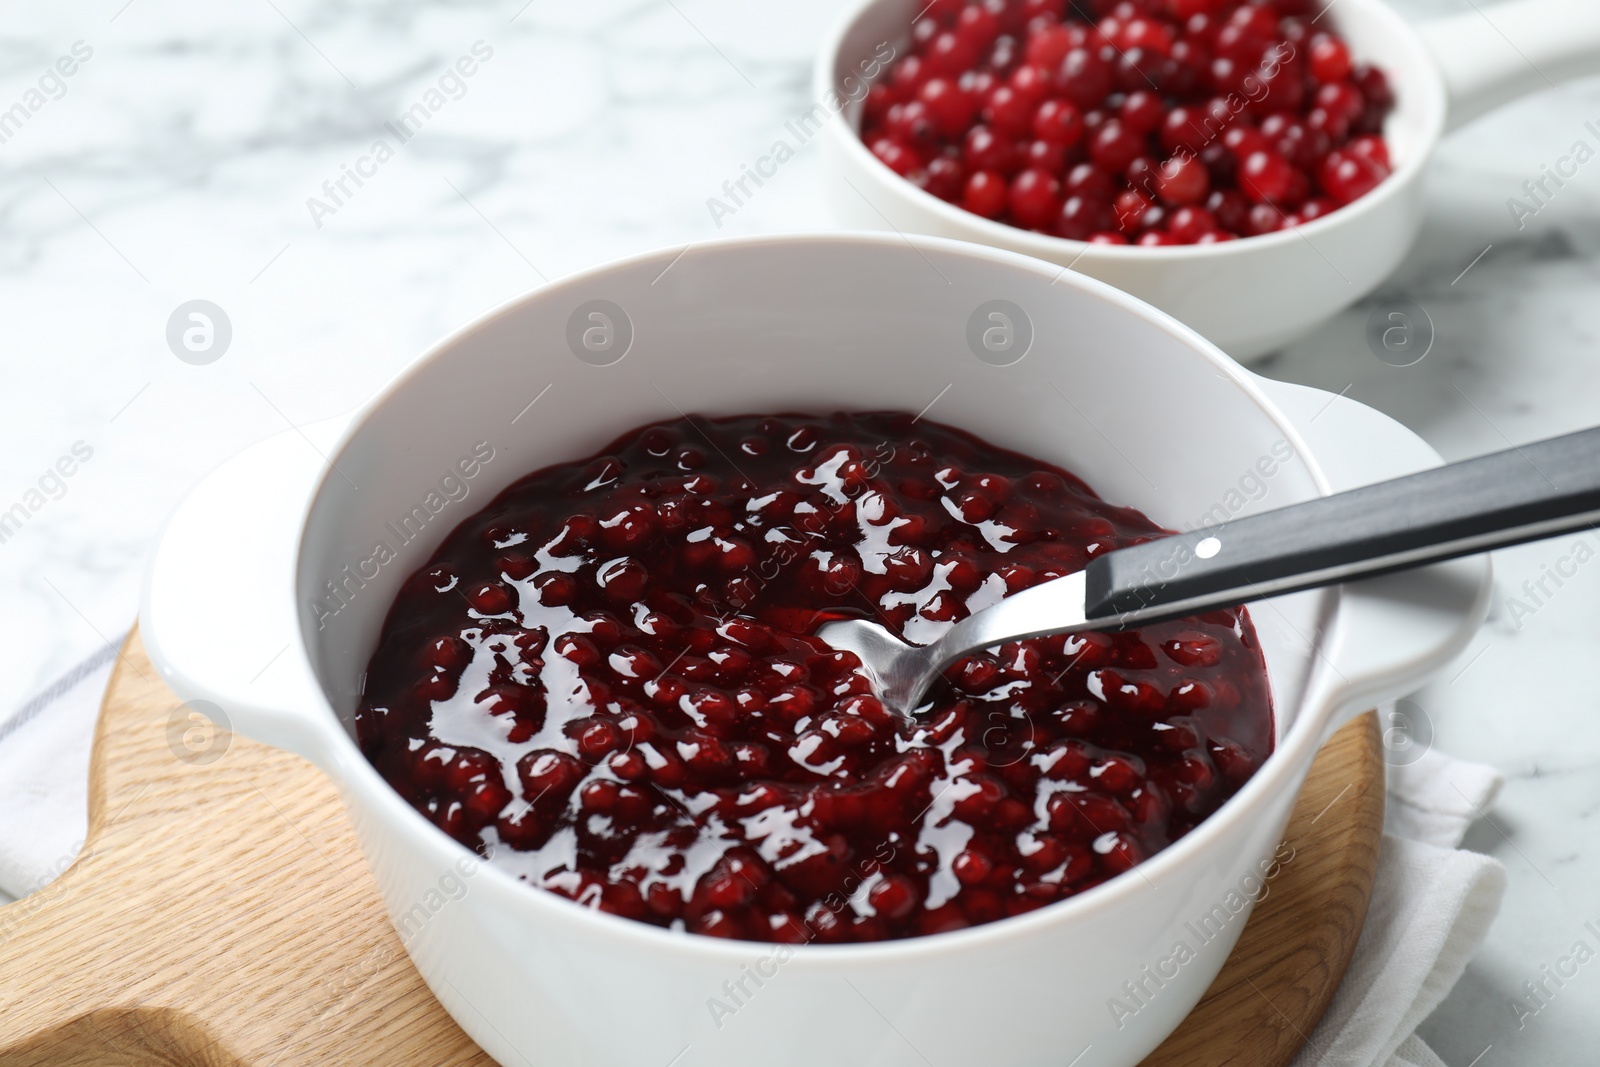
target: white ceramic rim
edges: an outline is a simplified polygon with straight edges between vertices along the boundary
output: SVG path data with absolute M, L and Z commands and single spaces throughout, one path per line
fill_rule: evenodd
M 1306 684 L 1307 694 L 1321 699 L 1304 707 L 1285 733 L 1275 700 L 1275 750 L 1242 790 L 1191 832 L 1133 869 L 1085 892 L 1028 913 L 956 931 L 861 945 L 798 944 L 789 966 L 902 963 L 912 959 L 1027 938 L 1041 925 L 1092 921 L 1093 916 L 1177 868 L 1200 860 L 1197 855 L 1238 820 L 1252 817 L 1270 793 L 1293 787 L 1308 769 L 1336 707 L 1324 676 L 1327 664 L 1319 662 Z M 1196 332 L 1165 313 L 1105 283 L 1030 257 L 990 246 L 943 238 L 873 233 L 776 234 L 724 238 L 630 256 L 572 274 L 501 303 L 433 345 L 386 384 L 350 419 L 303 503 L 304 513 L 296 528 L 295 575 L 312 504 L 336 473 L 333 463 L 363 430 L 368 416 L 404 388 L 419 368 L 524 302 L 549 299 L 619 269 L 665 260 L 696 248 L 905 243 L 1048 274 L 1157 327 L 1185 344 L 1241 389 L 1302 457 L 1319 494 L 1330 493 L 1329 480 L 1297 429 L 1256 384 L 1255 377 Z M 443 833 L 401 797 L 364 757 L 313 672 L 319 702 L 315 727 L 326 751 L 329 733 L 338 735 L 327 762 L 338 769 L 342 787 L 406 820 L 430 841 L 482 863 L 481 877 L 492 892 L 517 894 L 510 906 L 549 908 L 552 920 L 582 923 L 591 935 L 630 944 L 642 951 L 690 953 L 704 959 L 737 963 L 762 950 L 767 942 L 731 941 L 674 931 L 592 909 L 520 880 Z M 1319 611 L 1331 624 L 1321 633 L 1324 644 L 1337 641 L 1341 626 L 1342 588 L 1325 588 Z M 297 637 L 303 650 L 312 646 L 296 612 Z
M 1424 134 L 1413 151 L 1374 191 L 1329 215 L 1274 233 L 1214 244 L 1148 247 L 1135 245 L 1102 245 L 1043 234 L 984 218 L 934 196 L 893 172 L 868 149 L 851 114 L 859 115 L 859 106 L 850 108 L 835 117 L 834 136 L 858 166 L 878 169 L 886 187 L 951 225 L 969 227 L 984 240 L 1022 247 L 1029 254 L 1051 262 L 1068 262 L 1068 257 L 1089 255 L 1128 263 L 1221 260 L 1315 238 L 1327 230 L 1366 217 L 1421 176 L 1446 128 L 1447 97 L 1443 74 L 1413 25 L 1379 0 L 1342 0 L 1342 9 L 1329 13 L 1335 23 L 1347 19 L 1352 6 L 1362 12 L 1357 18 L 1373 20 L 1429 62 L 1431 92 L 1425 100 L 1397 101 L 1397 107 L 1418 108 L 1425 115 Z M 834 91 L 845 40 L 863 13 L 887 0 L 858 0 L 838 19 L 822 45 L 813 73 L 813 94 L 818 101 Z

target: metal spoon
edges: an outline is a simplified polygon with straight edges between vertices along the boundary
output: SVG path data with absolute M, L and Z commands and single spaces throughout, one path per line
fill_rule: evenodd
M 941 638 L 926 646 L 910 645 L 876 623 L 859 620 L 828 622 L 816 632 L 831 647 L 856 653 L 874 680 L 882 700 L 903 713 L 911 713 L 941 670 L 963 655 L 1007 642 L 1063 632 L 1124 629 L 1308 589 L 1415 567 L 1549 537 L 1600 522 L 1600 428 L 1595 428 L 1112 552 L 1094 559 L 1084 570 L 1020 592 L 955 624 Z

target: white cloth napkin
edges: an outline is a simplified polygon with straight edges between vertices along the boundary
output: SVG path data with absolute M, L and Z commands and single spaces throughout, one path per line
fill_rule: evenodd
M 1504 867 L 1495 859 L 1458 848 L 1467 828 L 1491 805 L 1503 781 L 1491 767 L 1457 761 L 1431 751 L 1409 767 L 1389 767 L 1385 838 L 1367 922 L 1345 980 L 1293 1067 L 1446 1067 L 1414 1033 L 1416 1026 L 1444 999 L 1481 943 L 1499 908 L 1506 881 Z M 0 725 L 0 891 L 18 897 L 38 889 L 63 871 L 81 846 L 86 824 L 86 790 L 90 741 L 119 640 L 83 662 Z
M 87 787 L 91 744 L 103 695 L 123 637 L 119 637 L 84 660 L 9 717 L 0 720 L 0 892 L 15 899 L 38 889 L 64 871 L 81 848 L 87 825 Z
M 1347 974 L 1324 1017 L 1291 1067 L 1447 1067 L 1413 1032 L 1454 987 L 1499 910 L 1506 884 L 1505 867 L 1493 858 L 1458 848 L 1469 826 L 1488 810 L 1504 781 L 1491 767 L 1459 761 L 1430 750 L 1410 766 L 1389 766 L 1384 840 L 1367 920 Z

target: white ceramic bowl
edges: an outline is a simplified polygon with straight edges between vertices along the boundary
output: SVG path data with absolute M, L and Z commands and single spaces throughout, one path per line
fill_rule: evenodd
M 1217 973 L 1248 916 L 1238 912 L 1122 1026 L 1107 1004 L 1186 939 L 1185 926 L 1258 882 L 1317 748 L 1349 714 L 1414 687 L 1464 646 L 1486 606 L 1489 567 L 1482 558 L 1278 600 L 1253 609 L 1277 699 L 1278 750 L 1249 784 L 1201 827 L 1136 870 L 1071 900 L 976 929 L 877 945 L 774 947 L 685 935 L 591 911 L 484 865 L 402 801 L 362 757 L 349 732 L 363 673 L 398 584 L 427 560 L 448 530 L 532 468 L 590 454 L 624 429 L 685 410 L 711 414 L 927 407 L 936 418 L 1082 473 L 1102 494 L 1175 526 L 1279 505 L 1436 464 L 1438 456 L 1394 421 L 1350 401 L 1253 377 L 1176 321 L 1103 284 L 1012 253 L 937 239 L 864 234 L 739 240 L 641 256 L 565 279 L 498 308 L 429 351 L 345 425 L 283 435 L 232 460 L 206 479 L 172 518 L 152 563 L 141 618 L 143 638 L 164 679 L 185 699 L 212 701 L 241 732 L 305 755 L 337 781 L 386 904 L 423 976 L 461 1026 L 502 1063 L 539 1065 L 783 1065 L 977 1063 L 1059 1067 L 1089 1045 L 1083 1065 L 1134 1065 L 1181 1021 Z M 1009 367 L 978 359 L 966 339 L 974 310 L 997 297 L 1015 305 L 1013 326 L 1032 333 L 1031 351 Z M 711 1010 L 750 967 L 762 978 L 731 1018 Z M 419 534 L 402 545 L 398 524 L 409 515 Z M 468 479 L 457 464 L 490 454 Z
M 1324 15 L 1348 40 L 1355 55 L 1390 74 L 1398 104 L 1385 129 L 1396 170 L 1377 190 L 1343 210 L 1291 230 L 1235 242 L 1161 248 L 1093 245 L 1035 233 L 973 215 L 913 186 L 878 161 L 860 140 L 861 72 L 889 46 L 904 55 L 913 21 L 927 0 L 859 0 L 823 44 L 815 70 L 816 99 L 857 99 L 822 130 L 827 194 L 839 221 L 853 227 L 947 236 L 1026 253 L 1108 282 L 1169 312 L 1242 361 L 1264 356 L 1364 297 L 1393 272 L 1412 245 L 1423 221 L 1424 167 L 1443 133 L 1521 94 L 1600 69 L 1600 7 L 1591 0 L 1518 0 L 1414 28 L 1380 0 L 1337 0 Z

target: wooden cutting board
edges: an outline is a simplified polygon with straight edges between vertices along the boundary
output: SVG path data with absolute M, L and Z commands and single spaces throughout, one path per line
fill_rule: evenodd
M 135 633 L 122 651 L 106 695 L 92 754 L 88 837 L 79 858 L 53 884 L 0 910 L 0 1066 L 264 1067 L 493 1064 L 437 1004 L 412 966 L 385 914 L 332 784 L 307 762 L 195 721 L 155 674 Z M 1303 1046 L 1345 971 L 1367 911 L 1381 837 L 1384 774 L 1376 718 L 1370 714 L 1344 728 L 1320 754 L 1285 838 L 1295 851 L 1260 902 L 1222 974 L 1185 1024 L 1146 1063 L 1146 1067 L 1198 1067 L 1227 1063 L 1281 1067 Z

